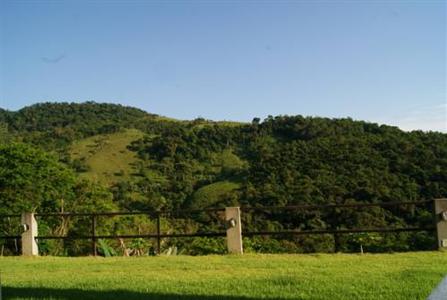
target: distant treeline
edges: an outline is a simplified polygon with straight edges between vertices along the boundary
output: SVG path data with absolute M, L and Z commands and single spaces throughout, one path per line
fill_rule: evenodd
M 262 121 L 256 117 L 251 123 L 229 123 L 204 120 L 178 121 L 157 116 L 138 109 L 117 105 L 88 102 L 83 104 L 53 103 L 38 104 L 13 112 L 0 109 L 0 213 L 13 213 L 28 209 L 39 211 L 73 210 L 78 211 L 183 209 L 242 205 L 247 206 L 281 206 L 303 204 L 366 203 L 423 200 L 447 196 L 447 134 L 421 131 L 405 132 L 393 127 L 348 119 L 335 119 L 294 116 L 269 117 Z M 401 208 L 283 213 L 244 216 L 249 230 L 313 229 L 431 225 L 430 207 L 415 208 L 406 206 Z M 77 173 L 84 170 L 79 161 L 73 162 L 69 150 L 71 143 L 90 136 L 118 132 L 131 127 L 145 133 L 144 137 L 128 145 L 128 149 L 135 152 L 139 158 L 135 173 L 130 177 L 106 186 L 79 177 Z M 345 235 L 340 237 L 343 251 L 357 251 L 360 244 L 368 251 L 430 249 L 433 244 L 432 233 L 418 233 Z M 254 238 L 246 241 L 248 248 L 254 251 L 281 252 L 333 251 L 333 236 L 313 236 L 309 237 Z M 199 214 L 187 220 L 165 219 L 164 224 L 166 230 L 215 230 L 218 225 L 212 218 Z M 225 251 L 222 243 L 203 238 L 200 242 L 165 241 L 164 247 L 176 246 L 188 253 L 199 254 Z M 153 230 L 153 221 L 132 219 L 103 224 L 106 232 L 129 232 L 136 228 L 140 231 Z M 82 254 L 88 246 L 60 246 L 48 244 L 48 253 Z M 87 229 L 74 222 L 63 224 L 54 219 L 54 227 L 47 230 L 59 230 L 65 234 L 74 234 Z M 110 247 L 120 248 L 111 242 Z M 3 231 L 10 230 L 3 225 Z

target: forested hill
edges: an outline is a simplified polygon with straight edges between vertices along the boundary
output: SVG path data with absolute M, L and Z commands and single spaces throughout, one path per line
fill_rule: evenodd
M 101 103 L 87 102 L 82 104 L 74 103 L 42 103 L 23 108 L 16 112 L 0 111 L 0 114 L 4 115 L 12 129 L 20 131 L 36 131 L 49 130 L 60 127 L 70 127 L 78 131 L 88 128 L 93 131 L 105 125 L 115 124 L 123 126 L 130 126 L 136 119 L 140 119 L 145 117 L 156 116 L 136 108 L 124 106 L 117 104 L 107 104 Z
M 42 145 L 51 141 L 58 141 L 57 147 L 61 147 L 77 139 L 98 134 L 115 132 L 121 128 L 134 127 L 136 123 L 147 118 L 153 118 L 157 116 L 138 109 L 115 104 L 101 104 L 92 102 L 80 103 L 42 103 L 23 108 L 16 112 L 12 112 L 4 110 L 0 110 L 0 122 L 7 123 L 10 132 L 18 136 L 24 137 L 27 141 Z
M 188 122 L 181 122 L 156 116 L 135 108 L 112 104 L 87 103 L 43 103 L 24 108 L 16 112 L 0 111 L 0 119 L 3 124 L 3 135 L 9 135 L 9 141 L 21 141 L 51 151 L 59 152 L 61 159 L 70 165 L 76 156 L 78 164 L 86 164 L 77 171 L 89 171 L 88 156 L 105 145 L 95 145 L 94 141 L 113 142 L 115 136 L 126 137 L 129 129 L 133 129 L 133 138 L 121 138 L 125 145 L 115 145 L 138 156 L 132 161 L 132 173 L 122 181 L 118 177 L 111 183 L 115 188 L 125 186 L 135 195 L 140 195 L 147 199 L 164 199 L 165 203 L 140 203 L 142 207 L 164 205 L 169 207 L 200 206 L 216 205 L 221 202 L 249 202 L 253 204 L 292 204 L 298 202 L 343 202 L 348 200 L 365 201 L 383 201 L 425 199 L 447 195 L 447 135 L 442 133 L 404 132 L 395 127 L 343 119 L 314 118 L 298 116 L 270 117 L 261 122 L 256 117 L 251 124 L 214 122 L 198 119 Z M 73 154 L 73 146 L 87 143 L 85 153 Z M 130 197 L 121 187 L 119 195 Z M 120 199 L 126 205 L 132 206 L 130 201 Z M 114 170 L 118 173 L 127 170 Z
M 22 157 L 10 167 L 15 147 L 31 147 L 30 155 L 49 154 L 73 175 L 73 182 L 67 185 L 67 189 L 48 194 L 42 191 L 51 190 L 51 184 L 33 191 L 35 198 L 32 209 L 49 211 L 58 209 L 57 205 L 45 198 L 51 195 L 66 199 L 64 203 L 73 203 L 71 210 L 99 209 L 118 209 L 122 210 L 199 208 L 232 205 L 289 205 L 301 203 L 331 203 L 405 201 L 447 196 L 447 134 L 436 132 L 405 132 L 394 127 L 347 119 L 335 119 L 294 116 L 269 117 L 262 121 L 256 118 L 250 123 L 214 122 L 202 119 L 179 121 L 150 114 L 138 109 L 112 104 L 100 104 L 90 102 L 82 104 L 47 103 L 30 106 L 15 112 L 0 110 L 0 159 L 0 168 L 15 168 L 21 162 L 25 164 L 26 158 Z M 26 203 L 23 191 L 27 186 L 9 182 L 0 171 L 0 184 L 4 188 L 0 193 L 0 206 L 14 212 L 20 208 L 16 203 L 21 196 Z M 323 221 L 314 216 L 307 226 L 325 226 Z M 389 213 L 383 213 L 373 222 L 390 221 Z M 363 222 L 358 217 L 346 217 L 346 222 Z M 75 200 L 84 191 L 82 203 Z M 18 195 L 14 194 L 19 186 L 22 190 Z M 409 221 L 401 217 L 404 223 Z

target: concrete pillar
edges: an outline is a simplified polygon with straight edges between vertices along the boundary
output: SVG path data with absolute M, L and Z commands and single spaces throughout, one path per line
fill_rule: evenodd
M 21 236 L 22 246 L 22 255 L 27 256 L 38 256 L 38 247 L 35 239 L 38 234 L 38 228 L 37 223 L 34 217 L 34 213 L 22 213 L 21 220 L 22 226 L 24 231 Z
M 227 236 L 227 246 L 229 254 L 243 254 L 242 235 L 241 228 L 241 224 L 240 211 L 239 207 L 226 207 L 225 212 L 225 216 L 227 231 L 226 230 Z
M 446 249 L 447 251 L 447 198 L 443 198 L 445 199 L 435 199 L 434 201 L 435 215 L 435 221 L 437 236 L 438 248 L 441 249 Z

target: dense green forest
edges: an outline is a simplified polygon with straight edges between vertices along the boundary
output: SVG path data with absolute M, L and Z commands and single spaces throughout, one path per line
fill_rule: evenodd
M 447 134 L 421 131 L 405 132 L 395 127 L 353 120 L 295 116 L 270 116 L 264 120 L 256 118 L 250 123 L 216 122 L 200 118 L 190 121 L 180 121 L 159 116 L 134 108 L 119 105 L 89 102 L 81 104 L 67 103 L 41 103 L 14 112 L 0 109 L 0 213 L 19 213 L 25 210 L 44 212 L 69 211 L 89 211 L 181 210 L 235 205 L 254 207 L 317 204 L 367 203 L 426 200 L 447 196 Z M 281 211 L 244 213 L 244 230 L 306 230 L 431 225 L 431 206 L 406 206 L 399 207 L 285 212 Z M 433 248 L 433 234 L 429 232 L 383 234 L 348 234 L 338 237 L 339 251 L 357 251 L 361 244 L 366 251 L 401 251 Z M 276 252 L 334 252 L 334 237 L 330 235 L 291 236 L 246 238 L 244 242 L 247 251 Z M 203 214 L 165 217 L 162 223 L 164 232 L 222 231 L 217 215 Z M 154 230 L 154 220 L 142 216 L 103 219 L 100 224 L 101 233 L 148 233 Z M 225 249 L 222 239 L 167 239 L 163 241 L 163 250 L 172 247 L 191 254 L 222 253 Z M 41 221 L 40 231 L 50 234 L 74 235 L 89 231 L 89 223 L 81 219 L 61 220 L 54 218 Z M 87 242 L 60 243 L 56 241 L 46 241 L 40 246 L 44 254 L 69 255 L 85 254 L 90 250 Z M 107 253 L 119 253 L 124 242 L 138 253 L 148 253 L 153 241 L 133 240 L 129 241 L 102 241 L 101 249 L 108 249 Z M 0 235 L 11 234 L 17 230 L 13 221 L 2 220 Z M 13 253 L 18 248 L 9 241 L 1 241 L 5 253 Z

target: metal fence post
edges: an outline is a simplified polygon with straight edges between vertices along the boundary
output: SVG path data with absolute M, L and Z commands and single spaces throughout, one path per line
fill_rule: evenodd
M 440 249 L 446 249 L 447 251 L 447 198 L 444 198 L 440 199 L 434 199 L 434 220 L 436 228 L 437 238 L 437 248 Z
M 38 256 L 38 246 L 36 240 L 38 233 L 38 229 L 37 222 L 34 216 L 34 213 L 22 213 L 21 218 L 21 222 L 24 230 L 21 236 L 22 246 L 22 255 L 27 256 Z
M 95 216 L 93 213 L 91 222 L 92 238 L 92 252 L 94 256 L 97 256 L 97 251 L 96 234 L 96 214 Z
M 225 213 L 227 242 L 227 246 L 229 254 L 243 254 L 242 233 L 241 226 L 240 207 L 225 207 Z
M 155 213 L 157 214 L 157 255 L 160 255 L 161 251 L 161 236 L 160 238 L 161 232 L 160 218 L 160 214 L 159 212 Z
M 334 242 L 334 253 L 336 253 L 340 252 L 340 235 L 336 233 L 333 234 Z

